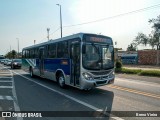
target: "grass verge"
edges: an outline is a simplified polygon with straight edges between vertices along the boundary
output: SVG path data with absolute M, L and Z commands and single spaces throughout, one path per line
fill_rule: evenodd
M 120 68 L 115 68 L 115 72 L 118 73 L 123 73 L 130 74 L 134 74 L 146 76 L 153 76 L 160 77 L 160 70 L 146 70 L 138 69 L 134 69 Z

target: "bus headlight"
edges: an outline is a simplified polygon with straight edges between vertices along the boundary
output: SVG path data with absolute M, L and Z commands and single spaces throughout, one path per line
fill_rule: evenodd
M 113 73 L 112 71 L 109 75 L 109 78 L 112 78 L 115 74 L 114 70 Z
M 17 65 L 17 63 L 14 63 L 14 65 Z
M 82 73 L 83 77 L 87 80 L 93 80 L 93 77 L 87 73 Z

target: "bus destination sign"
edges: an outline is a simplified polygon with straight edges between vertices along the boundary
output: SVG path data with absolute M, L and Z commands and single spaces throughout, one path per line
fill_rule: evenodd
M 94 37 L 86 36 L 86 42 L 91 42 L 104 43 L 111 43 L 111 39 L 102 37 Z

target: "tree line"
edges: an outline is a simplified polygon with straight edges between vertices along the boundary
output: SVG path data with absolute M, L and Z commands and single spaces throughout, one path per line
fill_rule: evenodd
M 18 54 L 16 50 L 13 50 L 9 52 L 5 55 L 5 58 L 13 59 L 17 58 Z
M 127 51 L 136 51 L 137 46 L 141 44 L 146 46 L 147 44 L 151 46 L 152 48 L 153 49 L 160 50 L 160 15 L 158 16 L 156 17 L 158 18 L 153 19 L 155 18 L 149 19 L 148 23 L 149 22 L 151 25 L 152 23 L 152 29 L 150 34 L 149 35 L 143 34 L 145 33 L 139 32 L 138 34 L 129 46 L 128 45 Z

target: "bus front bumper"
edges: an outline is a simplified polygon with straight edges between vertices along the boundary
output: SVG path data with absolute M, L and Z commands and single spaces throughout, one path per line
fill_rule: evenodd
M 113 84 L 114 83 L 115 75 L 110 78 L 101 80 L 95 80 L 97 79 L 93 80 L 90 80 L 82 79 L 81 84 L 81 89 L 89 89 L 94 88 L 100 86 L 106 85 L 109 84 Z

